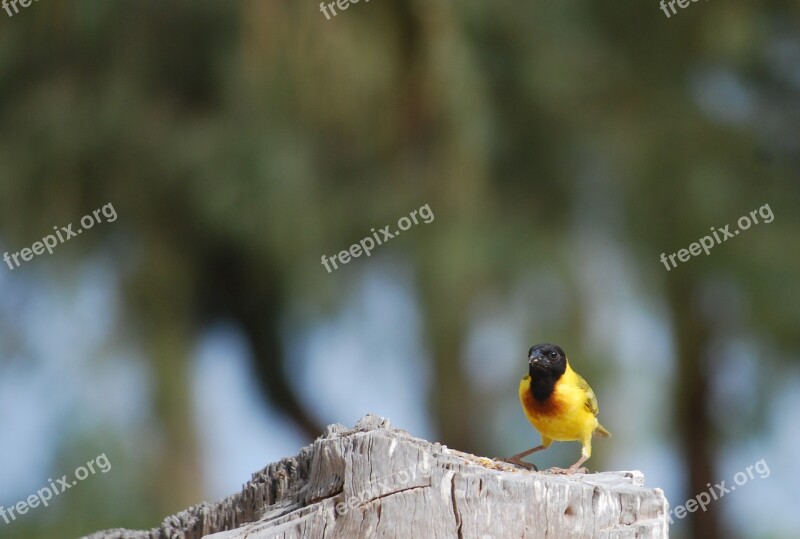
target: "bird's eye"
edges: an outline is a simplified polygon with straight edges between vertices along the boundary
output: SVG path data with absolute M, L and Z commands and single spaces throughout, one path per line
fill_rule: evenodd
M 555 351 L 551 351 L 549 354 L 549 357 L 552 359 L 556 359 L 557 357 L 557 353 Z

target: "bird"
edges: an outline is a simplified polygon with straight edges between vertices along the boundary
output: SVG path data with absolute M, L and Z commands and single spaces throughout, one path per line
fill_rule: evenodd
M 606 438 L 612 435 L 601 425 L 596 417 L 599 411 L 596 397 L 588 383 L 572 369 L 565 353 L 557 344 L 541 343 L 531 347 L 528 353 L 528 373 L 521 380 L 519 386 L 519 396 L 523 410 L 528 420 L 541 435 L 541 444 L 528 450 L 502 460 L 529 469 L 536 467 L 520 460 L 531 454 L 548 448 L 553 441 L 581 441 L 582 447 L 580 459 L 567 470 L 556 468 L 552 471 L 572 474 L 579 470 L 584 462 L 590 458 L 592 449 L 592 437 Z

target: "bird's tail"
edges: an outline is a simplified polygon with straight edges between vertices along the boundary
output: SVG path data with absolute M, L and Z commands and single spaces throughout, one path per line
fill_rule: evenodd
M 611 433 L 604 428 L 603 426 L 598 423 L 598 424 L 593 433 L 593 437 L 600 438 L 604 438 L 611 437 Z

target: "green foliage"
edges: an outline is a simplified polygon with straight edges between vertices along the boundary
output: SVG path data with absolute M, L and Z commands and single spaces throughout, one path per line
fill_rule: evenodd
M 485 294 L 511 295 L 519 282 L 553 272 L 568 289 L 581 279 L 574 257 L 575 245 L 599 235 L 617 241 L 654 298 L 666 301 L 671 319 L 714 325 L 719 309 L 692 314 L 686 305 L 710 283 L 729 282 L 747 301 L 747 326 L 788 355 L 798 350 L 799 261 L 797 84 L 776 48 L 784 40 L 797 44 L 799 6 L 793 1 L 702 3 L 667 20 L 654 2 L 419 2 L 362 4 L 327 22 L 311 2 L 117 1 L 41 2 L 0 25 L 0 239 L 6 248 L 25 246 L 111 200 L 119 212 L 118 226 L 101 228 L 58 254 L 64 263 L 95 249 L 123 252 L 130 331 L 145 343 L 159 379 L 156 410 L 172 450 L 192 453 L 192 432 L 185 432 L 187 355 L 193 338 L 213 319 L 229 315 L 244 328 L 258 354 L 261 380 L 276 405 L 312 433 L 318 425 L 285 379 L 279 324 L 291 304 L 302 300 L 326 308 L 342 300 L 342 287 L 319 267 L 319 255 L 334 252 L 427 202 L 436 213 L 436 224 L 390 247 L 414 262 L 435 378 L 431 412 L 444 442 L 464 449 L 499 448 L 470 420 L 493 408 L 471 387 L 460 358 L 475 300 Z M 776 220 L 667 273 L 657 260 L 768 202 Z M 586 329 L 584 297 L 570 290 L 565 315 L 551 329 L 576 343 Z M 678 352 L 689 365 L 708 348 L 712 330 L 691 336 L 685 323 L 674 326 Z M 105 506 L 73 496 L 76 512 L 92 523 Z M 677 403 L 707 376 L 699 367 L 683 371 L 691 382 L 676 389 Z M 187 479 L 185 497 L 161 503 L 155 512 L 189 499 L 196 484 Z M 731 99 L 729 91 L 744 92 L 752 106 Z M 675 406 L 677 424 L 695 412 Z M 701 464 L 690 468 L 698 483 L 706 481 Z

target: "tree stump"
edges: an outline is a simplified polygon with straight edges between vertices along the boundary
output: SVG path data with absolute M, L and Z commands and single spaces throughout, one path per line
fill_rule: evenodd
M 292 458 L 283 459 L 254 474 L 241 492 L 216 503 L 203 503 L 168 518 L 159 527 L 148 531 L 110 530 L 93 534 L 85 539 L 237 539 L 393 537 L 406 538 L 466 538 L 487 539 L 516 538 L 668 538 L 667 502 L 661 489 L 645 487 L 642 472 L 608 472 L 567 476 L 521 470 L 511 465 L 457 451 L 412 436 L 401 430 L 390 428 L 388 420 L 368 414 L 352 430 L 340 425 L 327 426 L 325 434 Z

